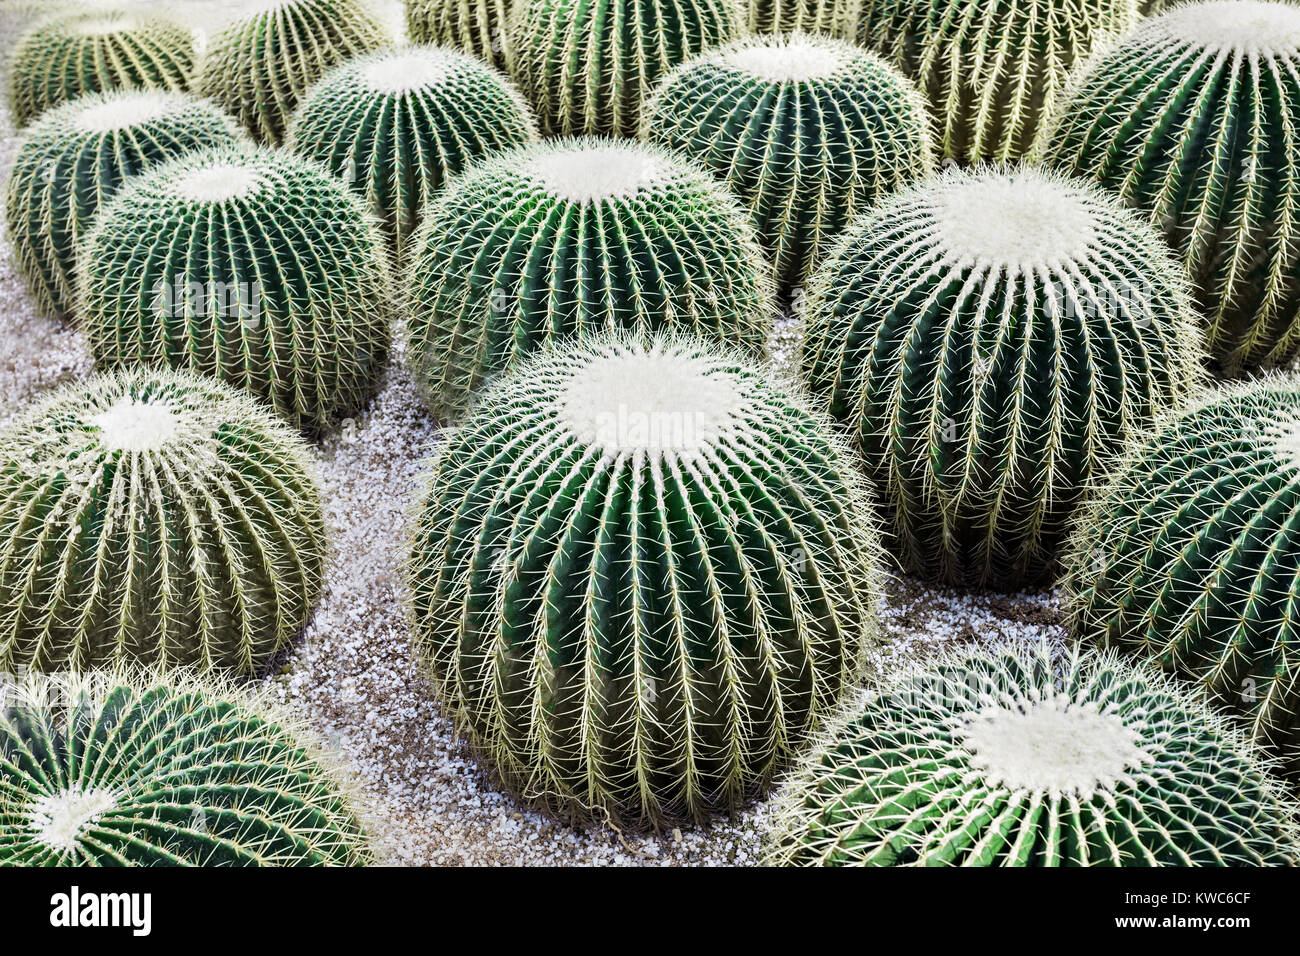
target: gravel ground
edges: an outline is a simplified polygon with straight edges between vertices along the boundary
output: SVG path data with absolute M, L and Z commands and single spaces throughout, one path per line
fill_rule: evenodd
M 633 864 L 646 865 L 743 864 L 755 861 L 767 810 L 761 802 L 733 818 L 662 834 L 619 833 L 607 828 L 573 828 L 530 810 L 493 786 L 456 738 L 412 664 L 398 569 L 411 493 L 436 434 L 405 369 L 400 347 L 381 389 L 367 411 L 321 443 L 318 450 L 334 553 L 325 595 L 305 635 L 267 686 L 290 706 L 304 714 L 354 771 L 381 820 L 380 856 L 389 863 L 505 865 Z M 956 642 L 1063 641 L 1055 594 L 968 595 L 899 578 L 891 582 L 883 643 L 873 664 L 876 668 Z M 14 267 L 7 236 L 0 238 L 0 420 L 51 385 L 90 373 L 85 342 L 74 328 L 39 317 Z M 209 29 L 242 4 L 213 0 L 180 0 L 186 21 Z M 31 14 L 31 2 L 0 5 L 0 36 L 10 43 Z M 6 110 L 0 120 L 0 175 L 7 178 L 17 140 Z M 796 331 L 787 326 L 778 333 L 773 353 L 788 359 Z M 384 14 L 395 24 L 401 20 L 397 3 L 383 2 Z

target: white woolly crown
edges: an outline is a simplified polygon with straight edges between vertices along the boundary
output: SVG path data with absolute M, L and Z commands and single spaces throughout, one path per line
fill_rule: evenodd
M 430 47 L 422 49 L 402 52 L 381 58 L 366 64 L 361 69 L 361 75 L 364 83 L 375 92 L 398 94 L 424 87 L 437 85 L 453 74 L 461 59 L 450 51 Z
M 76 850 L 82 829 L 116 806 L 119 796 L 116 791 L 96 788 L 84 790 L 75 787 L 42 796 L 33 802 L 28 819 L 38 841 L 50 848 L 67 853 Z
M 173 188 L 178 195 L 192 202 L 215 203 L 248 196 L 261 186 L 261 179 L 256 170 L 249 166 L 227 161 L 223 161 L 193 169 L 182 174 L 175 182 Z
M 557 147 L 530 160 L 526 167 L 527 173 L 552 194 L 567 201 L 580 203 L 630 197 L 661 181 L 663 170 L 656 155 L 632 143 L 601 142 L 597 143 L 583 141 L 575 145 Z
M 160 119 L 184 101 L 169 93 L 156 90 L 141 90 L 126 92 L 87 103 L 76 113 L 75 124 L 79 130 L 91 133 L 106 133 Z
M 170 407 L 164 404 L 140 402 L 128 396 L 119 400 L 108 409 L 95 417 L 94 424 L 99 428 L 101 443 L 110 450 L 141 451 L 152 451 L 163 447 L 181 432 L 182 422 Z
M 139 28 L 142 24 L 136 18 L 109 13 L 80 20 L 71 25 L 69 32 L 75 35 L 84 36 L 101 36 Z
M 1300 50 L 1300 8 L 1290 3 L 1278 3 L 1261 0 L 1211 0 L 1175 7 L 1151 23 L 1152 30 L 1208 50 L 1226 50 L 1240 53 L 1277 54 L 1294 54 Z
M 774 37 L 768 42 L 740 46 L 726 54 L 725 60 L 729 65 L 758 79 L 772 83 L 792 83 L 825 78 L 832 75 L 843 66 L 845 59 L 841 52 L 828 43 L 800 37 L 785 41 Z

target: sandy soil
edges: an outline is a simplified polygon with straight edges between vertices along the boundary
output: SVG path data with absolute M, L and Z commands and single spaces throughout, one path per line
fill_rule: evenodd
M 733 819 L 719 818 L 708 825 L 665 833 L 618 833 L 606 828 L 573 828 L 528 809 L 492 785 L 453 734 L 412 663 L 398 569 L 410 497 L 436 433 L 405 370 L 400 349 L 380 391 L 368 410 L 322 442 L 318 448 L 334 551 L 326 593 L 308 629 L 268 688 L 305 716 L 355 771 L 383 824 L 380 851 L 386 862 L 409 864 L 743 864 L 755 861 L 766 813 L 760 802 Z M 1063 640 L 1055 595 L 969 596 L 899 578 L 891 583 L 884 642 L 874 667 L 957 641 Z M 50 385 L 91 373 L 91 365 L 82 337 L 70 326 L 36 316 L 30 296 L 15 271 L 7 237 L 0 237 L 0 420 Z M 210 30 L 242 3 L 226 0 L 176 0 L 187 22 Z M 7 49 L 35 7 L 48 11 L 52 5 L 10 2 L 0 8 L 0 41 Z M 6 110 L 0 118 L 0 177 L 6 178 L 18 140 Z M 774 346 L 778 360 L 788 360 L 793 338 L 786 328 Z M 388 0 L 380 4 L 391 23 L 400 24 L 400 4 Z

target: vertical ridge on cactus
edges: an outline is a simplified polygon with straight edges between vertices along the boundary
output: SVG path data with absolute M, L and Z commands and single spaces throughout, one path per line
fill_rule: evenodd
M 409 47 L 355 59 L 336 68 L 310 90 L 291 123 L 287 144 L 294 153 L 320 162 L 345 179 L 382 219 L 399 253 L 418 222 L 420 212 L 447 179 L 481 156 L 536 139 L 536 132 L 529 108 L 509 82 L 475 57 L 439 47 Z
M 251 12 L 210 39 L 198 83 L 201 91 L 224 107 L 263 143 L 279 145 L 291 115 L 307 89 L 333 67 L 350 58 L 379 50 L 392 42 L 386 27 L 371 11 L 365 0 L 281 0 Z
M 508 66 L 510 55 L 507 25 L 513 0 L 405 0 L 405 12 L 408 36 L 413 43 L 450 46 L 474 55 L 495 67 L 504 69 Z
M 942 155 L 966 163 L 1015 161 L 1025 156 L 1044 117 L 1050 113 L 1066 83 L 1068 70 L 1109 35 L 1125 31 L 1138 22 L 1137 0 L 974 0 L 968 3 L 952 3 L 947 0 L 863 0 L 858 38 L 862 44 L 889 57 L 925 91 L 939 124 Z
M 81 668 L 115 662 L 221 667 L 252 675 L 301 631 L 321 589 L 324 542 L 322 507 L 302 440 L 249 397 L 217 382 L 172 371 L 131 371 L 70 385 L 37 402 L 0 430 L 0 670 Z
M 686 0 L 670 3 L 660 0 L 614 0 L 608 4 L 591 0 L 515 0 L 510 21 L 511 73 L 536 112 L 543 134 L 572 136 L 583 134 L 635 136 L 639 128 L 642 104 L 663 73 L 701 51 L 743 34 L 746 15 L 738 0 Z
M 1152 219 L 1179 253 L 1193 279 L 1198 305 L 1207 317 L 1210 354 L 1229 374 L 1256 367 L 1285 365 L 1300 353 L 1300 256 L 1295 239 L 1300 226 L 1300 7 L 1292 3 L 1212 1 L 1182 5 L 1146 22 L 1080 68 L 1035 151 L 1043 160 L 1067 171 L 1095 178 Z
M 139 365 L 187 368 L 223 379 L 267 400 L 281 415 L 306 432 L 321 430 L 363 403 L 386 362 L 393 291 L 383 237 L 359 199 L 318 165 L 267 148 L 231 147 L 184 155 L 133 179 L 103 210 L 78 250 L 78 315 L 97 364 L 111 368 Z
M 811 390 L 828 399 L 832 413 L 855 431 L 866 468 L 893 519 L 895 549 L 910 572 L 958 584 L 1006 588 L 1049 578 L 1083 491 L 1128 437 L 1201 382 L 1201 337 L 1181 272 L 1152 229 L 1091 184 L 1028 168 L 1006 172 L 950 170 L 886 199 L 852 225 L 812 279 L 803 308 L 806 332 L 803 369 Z
M 863 0 L 749 0 L 748 7 L 750 32 L 761 35 L 776 34 L 800 31 L 832 36 L 848 40 L 856 40 Z
M 10 105 L 18 127 L 25 126 L 44 111 L 86 93 L 135 88 L 152 88 L 179 91 L 188 90 L 197 59 L 194 32 L 174 21 L 153 15 L 143 16 L 120 10 L 89 11 L 53 17 L 35 26 L 18 40 L 13 50 L 9 70 Z
M 805 33 L 778 37 L 747 37 L 710 51 L 678 67 L 661 81 L 644 112 L 643 136 L 691 156 L 720 176 L 749 207 L 757 232 L 775 263 L 776 277 L 786 289 L 800 284 L 847 222 L 875 200 L 931 170 L 935 164 L 925 103 L 911 83 L 878 57 L 847 42 Z
M 877 546 L 864 487 L 828 423 L 757 364 L 697 338 L 658 337 L 645 344 L 616 336 L 572 341 L 533 357 L 488 387 L 462 426 L 448 433 L 434 455 L 427 497 L 415 528 L 408 572 L 418 652 L 428 665 L 442 699 L 496 772 L 523 795 L 557 809 L 605 818 L 661 822 L 733 807 L 763 787 L 852 682 L 873 636 L 881 582 Z
M 904 667 L 883 679 L 866 701 L 848 710 L 804 759 L 779 799 L 766 855 L 768 863 L 809 866 L 884 865 L 1082 866 L 1293 865 L 1300 857 L 1297 802 L 1270 776 L 1274 765 L 1192 690 L 1112 655 L 1086 652 L 1057 663 L 1043 648 L 1035 653 L 951 651 L 928 663 Z
M 366 865 L 373 858 L 346 779 L 312 741 L 310 734 L 259 695 L 188 674 L 120 671 L 29 681 L 0 691 L 0 866 L 293 866 Z
M 1295 596 L 1300 575 L 1300 542 L 1295 535 L 1300 504 L 1300 382 L 1291 377 L 1270 377 L 1204 395 L 1185 409 L 1169 415 L 1131 447 L 1093 503 L 1075 535 L 1068 564 L 1069 619 L 1076 635 L 1148 657 L 1166 668 L 1195 679 L 1225 705 L 1245 717 L 1254 736 L 1289 755 L 1300 735 L 1300 662 L 1294 634 L 1300 623 Z
M 17 153 L 6 189 L 5 220 L 19 270 L 31 288 L 39 311 L 50 316 L 69 313 L 74 295 L 75 246 L 100 207 L 117 192 L 124 180 L 163 161 L 193 150 L 236 143 L 240 135 L 232 120 L 214 106 L 181 93 L 151 90 L 88 94 L 48 111 L 29 129 Z
M 661 147 L 627 141 L 580 138 L 531 144 L 489 157 L 452 181 L 430 208 L 411 245 L 409 327 L 411 356 L 428 390 L 431 408 L 443 419 L 459 416 L 484 378 L 552 341 L 576 333 L 621 328 L 644 334 L 661 329 L 704 332 L 756 352 L 764 348 L 775 308 L 770 273 L 752 227 L 740 206 L 706 171 Z

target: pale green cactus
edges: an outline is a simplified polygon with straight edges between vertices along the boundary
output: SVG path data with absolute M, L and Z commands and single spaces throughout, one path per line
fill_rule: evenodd
M 1138 0 L 975 0 L 958 3 L 947 0 L 863 0 L 858 41 L 892 59 L 926 93 L 939 125 L 942 155 L 964 163 L 1015 161 L 1025 156 L 1044 117 L 1049 114 L 1065 86 L 1069 68 L 1113 34 L 1127 30 L 1139 21 Z
M 195 69 L 196 43 L 194 31 L 168 18 L 111 9 L 60 15 L 39 23 L 20 38 L 13 50 L 9 70 L 10 105 L 18 127 L 26 125 L 46 110 L 87 93 L 127 88 L 152 88 L 177 91 L 188 90 Z
M 308 88 L 333 67 L 350 58 L 375 51 L 393 42 L 387 28 L 372 12 L 366 0 L 281 0 L 264 5 L 209 39 L 198 84 L 202 93 L 213 98 L 260 140 L 273 145 L 280 144 L 291 115 Z
M 664 77 L 645 109 L 642 136 L 695 158 L 722 178 L 749 207 L 757 232 L 775 265 L 777 279 L 785 289 L 800 285 L 845 225 L 874 201 L 930 171 L 935 166 L 925 102 L 911 82 L 873 54 L 844 41 L 804 34 L 744 38 L 694 58 Z
M 1296 516 L 1300 503 L 1300 379 L 1272 377 L 1203 395 L 1183 410 L 1170 414 L 1132 446 L 1079 524 L 1068 563 L 1069 617 L 1076 635 L 1148 657 L 1208 688 L 1222 703 L 1244 716 L 1253 735 L 1291 757 L 1300 734 L 1300 656 L 1295 635 L 1300 623 L 1297 594 L 1300 577 L 1300 543 Z
M 48 111 L 29 129 L 19 149 L 6 187 L 5 218 L 18 269 L 32 289 L 38 309 L 46 315 L 67 315 L 73 307 L 76 244 L 101 206 L 117 192 L 124 180 L 170 158 L 203 148 L 237 143 L 240 135 L 233 121 L 213 105 L 182 93 L 148 90 L 88 94 Z
M 438 47 L 416 47 L 382 52 L 350 61 L 335 69 L 310 90 L 292 121 L 286 145 L 297 154 L 321 162 L 350 184 L 381 218 L 399 253 L 419 220 L 420 213 L 448 178 L 481 156 L 536 139 L 531 112 L 510 82 L 473 56 Z
M 777 34 L 798 31 L 811 32 L 852 40 L 856 39 L 863 0 L 748 0 L 749 28 L 755 34 Z
M 639 128 L 642 104 L 660 77 L 673 67 L 708 48 L 744 34 L 747 16 L 739 0 L 611 0 L 515 0 L 510 22 L 511 73 L 534 108 L 543 134 L 568 136 L 584 134 L 635 136 Z
M 662 329 L 704 332 L 758 353 L 764 348 L 775 311 L 770 271 L 744 210 L 706 171 L 661 147 L 625 141 L 582 138 L 532 144 L 492 156 L 451 182 L 430 208 L 411 245 L 409 326 L 411 355 L 428 390 L 431 409 L 444 420 L 459 416 L 484 378 L 556 339 L 576 333 L 621 328 L 646 333 Z
M 1150 669 L 1093 651 L 1055 662 L 1044 649 L 1022 655 L 1009 650 L 953 651 L 885 676 L 865 701 L 849 710 L 803 761 L 778 801 L 765 861 L 784 865 L 1149 866 L 1293 865 L 1300 861 L 1297 802 L 1272 776 L 1274 765 L 1196 693 Z
M 348 779 L 305 730 L 260 694 L 188 674 L 122 671 L 0 684 L 0 866 L 364 866 L 373 860 Z
M 248 396 L 210 379 L 174 372 L 137 370 L 67 386 L 31 405 L 0 432 L 0 670 L 85 668 L 103 663 L 133 661 L 257 672 L 301 631 L 322 587 L 323 511 L 302 440 Z
M 509 40 L 507 26 L 512 0 L 405 0 L 407 34 L 413 43 L 450 46 L 472 54 L 498 68 L 506 68 L 509 61 Z
M 953 169 L 886 199 L 852 225 L 813 278 L 802 309 L 807 333 L 802 366 L 811 390 L 829 400 L 832 413 L 855 431 L 866 469 L 892 519 L 894 546 L 905 567 L 920 575 L 962 585 L 1012 588 L 1050 578 L 1082 495 L 1131 433 L 1149 424 L 1164 407 L 1186 396 L 1201 383 L 1202 338 L 1179 267 L 1153 229 L 1090 183 L 1029 169 L 1001 171 Z
M 495 773 L 526 798 L 583 816 L 659 823 L 732 807 L 762 789 L 857 677 L 863 652 L 874 639 L 881 582 L 876 535 L 861 478 L 828 422 L 763 368 L 717 345 L 696 339 L 657 337 L 644 345 L 616 336 L 569 342 L 534 357 L 487 388 L 462 427 L 447 433 L 435 452 L 428 493 L 415 530 L 408 573 L 418 651 L 429 666 L 440 697 Z
M 303 430 L 314 433 L 355 409 L 366 399 L 386 362 L 393 294 L 385 244 L 377 223 L 357 197 L 319 165 L 264 148 L 230 147 L 189 154 L 133 179 L 102 211 L 80 247 L 78 262 L 78 316 L 97 363 L 105 367 L 164 366 L 193 369 L 246 388 Z
M 1194 284 L 1197 303 L 1207 318 L 1210 355 L 1230 374 L 1261 366 L 1286 366 L 1300 353 L 1300 145 L 1300 5 L 1249 0 L 1185 4 L 1141 25 L 1081 68 L 1036 148 L 1038 157 L 1068 172 L 1094 177 L 1151 219 L 1180 254 Z

